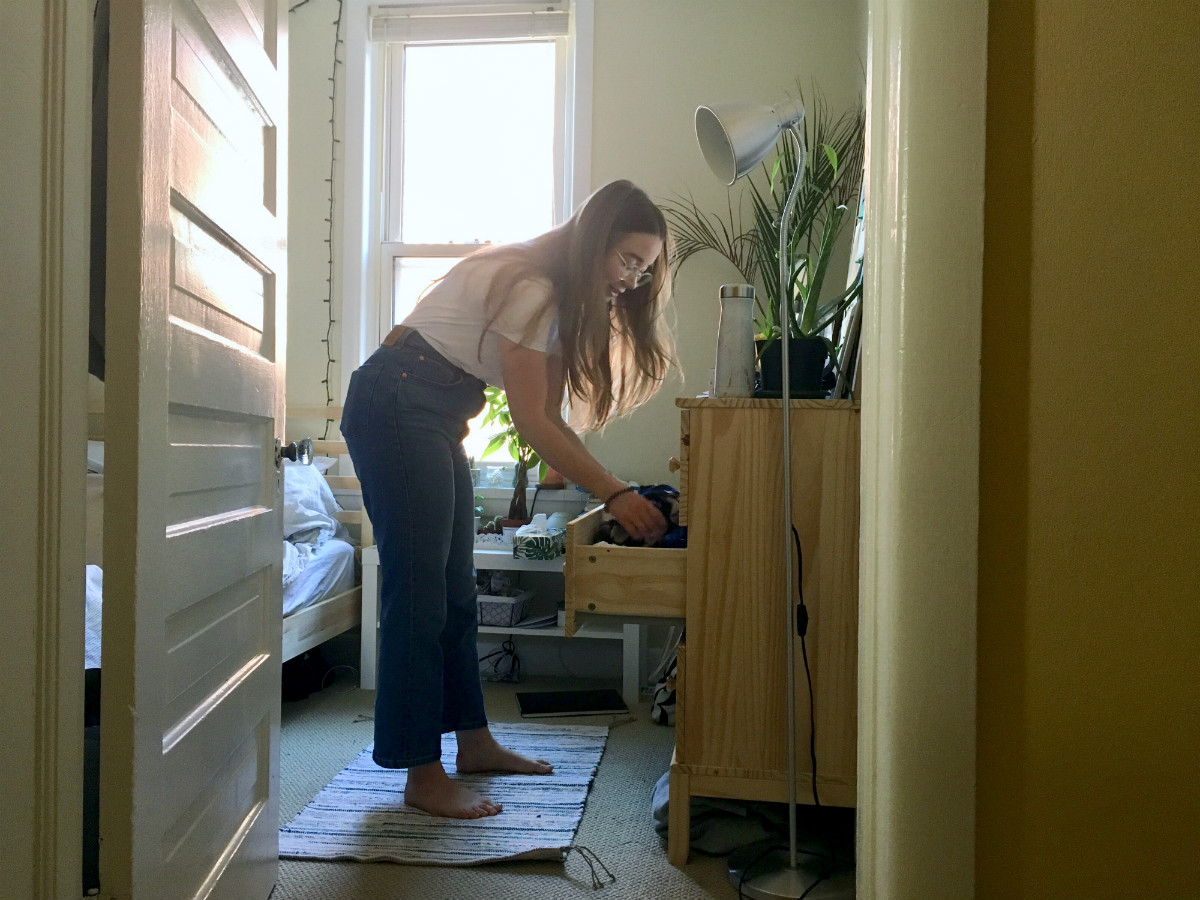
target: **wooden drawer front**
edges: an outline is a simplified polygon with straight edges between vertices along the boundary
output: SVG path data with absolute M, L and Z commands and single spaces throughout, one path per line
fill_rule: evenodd
M 626 618 L 683 618 L 685 613 L 687 549 L 642 548 L 593 543 L 596 532 L 605 515 L 603 508 L 597 508 L 568 523 L 566 538 L 565 585 L 566 633 L 569 637 L 576 630 L 576 614 L 605 615 Z
M 692 409 L 690 486 L 692 490 L 687 623 L 688 661 L 685 737 L 676 754 L 695 792 L 722 789 L 720 777 L 783 783 L 787 769 L 787 608 L 783 595 L 784 545 L 780 531 L 785 499 L 779 489 L 783 470 L 781 406 L 711 407 Z M 821 405 L 791 409 L 792 518 L 803 552 L 802 577 L 810 619 L 805 645 L 815 698 L 816 746 L 822 803 L 853 804 L 856 764 L 858 510 L 859 506 L 859 414 L 854 408 L 825 402 Z M 796 745 L 798 772 L 808 772 L 810 726 L 808 680 L 799 639 L 795 639 Z M 761 799 L 762 794 L 732 794 Z

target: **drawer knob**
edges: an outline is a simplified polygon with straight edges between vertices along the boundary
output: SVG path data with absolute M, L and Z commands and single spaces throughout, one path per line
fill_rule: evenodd
M 590 555 L 588 559 L 590 563 L 595 563 L 597 560 L 596 556 L 592 555 Z
M 593 602 L 588 604 L 588 609 L 592 611 L 596 610 L 596 606 Z

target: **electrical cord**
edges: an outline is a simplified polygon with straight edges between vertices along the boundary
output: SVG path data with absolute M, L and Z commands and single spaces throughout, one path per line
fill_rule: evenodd
M 811 767 L 811 786 L 815 806 L 821 808 L 817 783 L 817 762 L 815 738 L 815 700 L 813 684 L 806 645 L 806 637 L 809 619 L 807 607 L 804 600 L 802 587 L 803 557 L 798 531 L 793 524 L 792 531 L 797 557 L 797 588 L 798 604 L 796 612 L 797 618 L 797 630 L 800 640 L 809 697 L 810 725 L 809 744 Z
M 743 868 L 743 869 L 737 885 L 738 896 L 739 900 L 744 900 L 743 886 L 748 878 L 752 868 L 775 849 L 782 849 L 769 844 Z
M 346 669 L 355 675 L 358 675 L 358 668 L 352 665 L 346 664 L 336 664 L 328 668 L 322 677 L 320 686 L 320 690 L 324 690 L 329 686 L 328 681 L 329 677 L 339 670 Z M 357 686 L 352 683 L 350 685 L 332 693 L 345 693 L 357 690 Z
M 818 769 L 815 736 L 815 697 L 811 669 L 807 653 L 806 638 L 809 621 L 809 613 L 804 600 L 802 584 L 803 576 L 803 554 L 797 528 L 793 525 L 792 532 L 797 560 L 797 585 L 796 630 L 800 640 L 809 698 L 809 748 L 811 767 L 811 787 L 815 807 L 821 808 L 817 782 Z M 820 884 L 828 880 L 839 861 L 832 847 L 826 842 L 827 853 L 823 853 L 797 848 L 797 852 L 826 861 L 826 866 L 800 896 L 799 900 L 806 897 Z M 773 844 L 769 844 L 743 868 L 737 887 L 739 900 L 745 897 L 743 887 L 754 866 L 774 850 L 783 850 L 790 853 L 790 848 Z
M 605 882 L 597 871 L 597 866 L 602 870 L 609 883 L 615 883 L 617 879 L 601 860 L 597 854 L 585 845 L 573 844 L 568 847 L 567 852 L 576 851 L 588 865 L 591 877 L 593 890 L 599 890 L 605 886 Z
M 738 896 L 739 900 L 745 900 L 746 896 L 743 891 L 743 887 L 750 875 L 752 868 L 760 862 L 770 853 L 777 850 L 788 852 L 788 847 L 781 844 L 768 843 L 743 869 L 737 885 Z M 797 852 L 809 856 L 828 861 L 829 865 L 804 891 L 800 896 L 799 900 L 807 896 L 820 884 L 827 880 L 834 872 L 833 864 L 838 860 L 832 853 L 827 856 L 821 853 L 798 848 Z
M 521 663 L 515 645 L 511 638 L 506 638 L 499 649 L 491 652 L 478 660 L 480 664 L 493 660 L 491 674 L 484 673 L 484 677 L 491 681 L 497 681 L 520 682 Z M 508 670 L 502 672 L 501 667 L 505 660 L 509 661 Z

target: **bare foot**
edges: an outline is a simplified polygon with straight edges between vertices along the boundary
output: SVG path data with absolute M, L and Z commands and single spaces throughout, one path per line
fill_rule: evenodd
M 405 803 L 435 816 L 464 819 L 480 818 L 500 814 L 502 806 L 454 782 L 446 773 L 440 761 L 432 763 L 409 768 L 404 795 Z
M 463 773 L 488 772 L 502 772 L 545 775 L 553 772 L 553 766 L 543 759 L 530 759 L 497 743 L 487 727 L 480 729 L 458 732 L 458 753 L 456 759 L 457 771 Z

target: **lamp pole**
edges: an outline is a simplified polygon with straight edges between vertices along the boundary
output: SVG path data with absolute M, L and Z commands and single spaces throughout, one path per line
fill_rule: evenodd
M 789 868 L 797 869 L 797 791 L 795 685 L 795 665 L 796 609 L 792 594 L 793 564 L 791 541 L 793 523 L 792 494 L 789 339 L 793 319 L 792 306 L 791 275 L 788 251 L 790 224 L 803 176 L 806 159 L 803 134 L 795 123 L 786 130 L 794 144 L 798 162 L 796 177 L 790 189 L 780 218 L 779 257 L 779 294 L 781 325 L 781 371 L 783 491 L 783 537 L 784 579 L 782 592 L 785 616 L 788 782 Z

